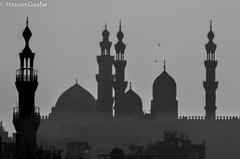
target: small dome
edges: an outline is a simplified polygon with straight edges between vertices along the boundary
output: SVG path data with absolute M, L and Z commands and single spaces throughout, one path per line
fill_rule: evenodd
M 174 79 L 164 70 L 154 81 L 153 86 L 153 99 L 158 99 L 171 98 L 175 99 L 176 97 L 176 83 Z
M 124 151 L 122 149 L 118 148 L 113 148 L 115 149 L 111 150 L 110 154 L 111 158 L 112 159 L 123 159 L 124 157 Z
M 55 106 L 55 110 L 59 112 L 64 112 L 66 115 L 68 111 L 70 113 L 75 113 L 79 115 L 79 113 L 84 113 L 93 111 L 96 107 L 96 101 L 94 97 L 86 90 L 77 83 L 71 87 L 61 94 L 57 101 Z
M 141 115 L 142 111 L 142 101 L 139 95 L 136 93 L 130 88 L 125 94 L 123 97 L 121 104 L 121 108 L 123 113 L 132 114 Z

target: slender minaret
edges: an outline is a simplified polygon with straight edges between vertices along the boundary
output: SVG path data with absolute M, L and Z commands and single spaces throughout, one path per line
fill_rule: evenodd
M 99 56 L 97 56 L 97 60 L 99 67 L 99 74 L 96 75 L 96 79 L 98 83 L 98 97 L 97 101 L 98 109 L 97 107 L 99 114 L 100 112 L 102 116 L 107 118 L 112 117 L 113 113 L 113 88 L 114 76 L 112 73 L 112 69 L 114 61 L 114 56 L 112 56 L 110 55 L 110 51 L 112 44 L 113 43 L 109 41 L 109 31 L 107 30 L 107 26 L 105 23 L 105 29 L 102 33 L 103 40 L 99 43 L 101 48 L 101 55 Z
M 35 107 L 35 92 L 37 88 L 38 84 L 38 80 L 37 71 L 33 68 L 34 60 L 34 54 L 29 47 L 29 41 L 32 35 L 32 34 L 28 26 L 28 19 L 27 17 L 26 27 L 22 34 L 25 40 L 25 47 L 19 55 L 20 59 L 20 68 L 16 72 L 16 80 L 15 84 L 18 91 L 18 106 L 14 108 L 13 117 L 13 123 L 17 132 L 16 137 L 16 147 L 17 153 L 24 158 L 32 158 L 36 153 L 36 135 L 40 122 L 40 117 L 39 108 Z
M 210 21 L 210 30 L 207 36 L 208 36 L 209 41 L 205 46 L 205 47 L 207 54 L 207 58 L 204 62 L 206 70 L 206 81 L 203 82 L 203 85 L 205 89 L 206 94 L 205 95 L 205 109 L 206 113 L 205 115 L 205 119 L 210 120 L 215 120 L 216 115 L 215 111 L 216 113 L 216 90 L 218 86 L 218 82 L 215 79 L 215 70 L 217 65 L 217 61 L 215 60 L 215 56 L 216 44 L 213 42 L 214 34 L 212 30 L 212 21 Z
M 118 42 L 115 44 L 116 58 L 114 62 L 115 72 L 115 79 L 114 83 L 115 97 L 115 104 L 114 108 L 115 112 L 115 116 L 117 117 L 120 115 L 121 111 L 121 107 L 120 105 L 121 99 L 123 96 L 125 92 L 127 85 L 127 81 L 125 81 L 125 74 L 126 60 L 124 60 L 124 54 L 126 46 L 123 42 L 122 40 L 124 36 L 124 35 L 121 29 L 121 20 L 119 23 L 119 31 L 117 34 Z

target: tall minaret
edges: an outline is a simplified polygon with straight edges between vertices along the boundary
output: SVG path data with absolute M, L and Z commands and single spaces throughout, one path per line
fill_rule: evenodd
M 116 58 L 114 62 L 115 69 L 115 73 L 116 75 L 114 84 L 115 96 L 115 106 L 114 108 L 115 112 L 115 116 L 117 117 L 120 115 L 121 111 L 120 103 L 121 99 L 123 96 L 125 92 L 127 85 L 127 81 L 125 81 L 125 74 L 126 60 L 124 60 L 124 54 L 126 46 L 122 41 L 124 35 L 121 30 L 121 22 L 120 20 L 119 27 L 119 31 L 117 34 L 118 42 L 115 44 Z
M 203 85 L 205 89 L 206 94 L 205 95 L 205 112 L 206 110 L 205 118 L 208 120 L 215 120 L 216 114 L 215 112 L 217 107 L 216 106 L 216 90 L 218 86 L 218 82 L 215 79 L 215 70 L 217 65 L 217 61 L 215 60 L 215 56 L 216 44 L 213 42 L 214 34 L 212 31 L 212 21 L 210 21 L 210 30 L 207 36 L 208 36 L 209 41 L 205 46 L 205 47 L 207 54 L 207 60 L 204 61 L 204 62 L 206 69 L 206 81 L 203 82 Z
M 112 56 L 110 55 L 110 51 L 112 44 L 113 43 L 109 41 L 109 31 L 107 30 L 107 26 L 105 23 L 105 29 L 102 33 L 103 40 L 99 43 L 101 48 L 101 55 L 99 56 L 97 56 L 97 60 L 99 67 L 99 74 L 96 75 L 96 79 L 98 83 L 98 97 L 97 102 L 98 108 L 98 112 L 100 112 L 103 117 L 108 117 L 106 118 L 112 117 L 113 113 L 113 88 L 114 76 L 112 73 L 112 69 L 114 61 L 114 56 Z
M 15 84 L 18 91 L 18 106 L 14 108 L 13 117 L 13 123 L 17 132 L 16 137 L 16 146 L 18 154 L 24 158 L 32 158 L 36 153 L 36 135 L 40 122 L 40 115 L 39 108 L 35 107 L 35 92 L 37 88 L 38 84 L 38 80 L 37 71 L 33 68 L 34 60 L 34 54 L 29 47 L 29 41 L 32 35 L 32 34 L 28 26 L 28 19 L 27 17 L 26 27 L 22 34 L 25 40 L 25 47 L 19 55 L 20 59 L 20 68 L 16 72 L 16 80 Z

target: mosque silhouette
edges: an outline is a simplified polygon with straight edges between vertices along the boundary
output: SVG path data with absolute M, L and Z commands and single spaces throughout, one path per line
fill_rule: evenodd
M 121 28 L 121 21 L 117 35 L 118 42 L 114 45 L 116 54 L 115 57 L 110 53 L 112 43 L 109 39 L 110 32 L 107 30 L 107 26 L 105 23 L 105 28 L 102 34 L 102 40 L 99 44 L 101 49 L 101 55 L 97 56 L 97 60 L 99 67 L 99 72 L 96 76 L 96 80 L 98 84 L 98 88 L 97 99 L 90 93 L 76 82 L 76 83 L 62 94 L 57 101 L 55 107 L 52 107 L 51 113 L 42 120 L 57 120 L 57 118 L 69 118 L 68 115 L 73 116 L 89 116 L 89 114 L 96 114 L 101 116 L 101 118 L 116 120 L 127 119 L 131 120 L 146 119 L 166 120 L 166 121 L 178 119 L 178 102 L 176 98 L 177 94 L 177 86 L 175 81 L 166 70 L 166 65 L 164 60 L 163 72 L 154 80 L 152 88 L 151 113 L 147 113 L 143 112 L 143 105 L 140 97 L 131 87 L 131 82 L 128 83 L 125 79 L 125 70 L 127 62 L 124 57 L 126 45 L 123 41 L 124 35 Z M 215 71 L 217 64 L 215 57 L 216 44 L 213 42 L 214 34 L 212 30 L 212 22 L 210 22 L 210 30 L 207 36 L 208 36 L 209 41 L 205 46 L 207 54 L 207 58 L 204 62 L 206 69 L 206 81 L 202 82 L 206 92 L 206 104 L 205 106 L 206 116 L 199 119 L 204 120 L 214 120 L 218 119 L 216 116 L 216 91 L 218 83 L 215 79 Z M 115 69 L 115 74 L 113 74 L 113 66 Z M 129 90 L 126 90 L 129 83 Z M 114 89 L 114 95 L 112 94 Z
M 125 80 L 125 70 L 127 62 L 124 57 L 126 46 L 123 41 L 124 35 L 122 31 L 121 21 L 119 24 L 119 30 L 117 34 L 118 42 L 114 45 L 116 56 L 111 55 L 112 42 L 108 39 L 110 34 L 105 23 L 105 28 L 102 33 L 102 40 L 99 44 L 102 52 L 97 57 L 97 62 L 99 67 L 99 71 L 96 75 L 96 80 L 98 84 L 97 99 L 77 82 L 67 90 L 61 94 L 48 116 L 40 116 L 39 108 L 35 107 L 34 98 L 38 83 L 38 78 L 37 71 L 33 67 L 34 54 L 29 47 L 29 40 L 32 34 L 28 26 L 28 19 L 27 24 L 23 34 L 26 44 L 20 56 L 20 68 L 17 72 L 15 83 L 19 94 L 19 102 L 13 113 L 13 122 L 17 132 L 17 144 L 22 151 L 31 151 L 30 155 L 33 156 L 34 150 L 29 150 L 29 147 L 36 148 L 36 134 L 38 137 L 38 143 L 52 143 L 57 144 L 60 148 L 67 141 L 87 141 L 93 148 L 93 154 L 107 153 L 111 149 L 118 147 L 126 150 L 130 144 L 142 145 L 152 141 L 156 141 L 161 138 L 164 130 L 174 130 L 188 134 L 189 136 L 202 141 L 205 140 L 208 145 L 207 150 L 214 152 L 219 149 L 219 145 L 223 144 L 227 147 L 224 152 L 231 148 L 235 148 L 240 141 L 239 135 L 240 131 L 239 125 L 240 123 L 239 117 L 229 116 L 216 116 L 216 91 L 218 84 L 215 78 L 215 70 L 217 65 L 217 61 L 215 57 L 216 44 L 213 42 L 214 36 L 212 29 L 212 22 L 210 22 L 210 30 L 207 36 L 209 41 L 205 46 L 207 57 L 204 63 L 206 70 L 206 81 L 202 82 L 205 89 L 205 116 L 178 116 L 177 85 L 175 81 L 166 70 L 166 65 L 164 60 L 163 72 L 153 81 L 152 91 L 151 110 L 150 114 L 143 112 L 143 105 L 140 96 L 132 89 L 131 84 Z M 224 141 L 226 136 L 232 139 L 230 144 Z M 220 151 L 217 157 L 223 156 Z M 26 141 L 29 146 L 26 150 Z M 115 74 L 113 74 L 113 66 L 115 69 Z M 129 88 L 126 92 L 126 90 L 129 83 Z

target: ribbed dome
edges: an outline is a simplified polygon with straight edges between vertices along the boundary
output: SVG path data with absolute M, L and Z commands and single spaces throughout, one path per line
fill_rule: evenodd
M 123 97 L 121 104 L 121 105 L 123 112 L 127 113 L 132 114 L 140 115 L 142 112 L 142 101 L 139 95 L 136 93 L 130 88 L 125 94 Z
M 153 99 L 158 100 L 158 99 L 171 98 L 175 99 L 176 97 L 176 83 L 174 79 L 164 70 L 154 81 L 153 86 Z
M 67 112 L 76 112 L 77 114 L 82 113 L 89 112 L 94 110 L 96 106 L 96 101 L 94 97 L 86 90 L 77 83 L 68 89 L 59 97 L 55 106 L 55 110 L 59 112 L 59 111 L 62 112 L 62 111 Z

